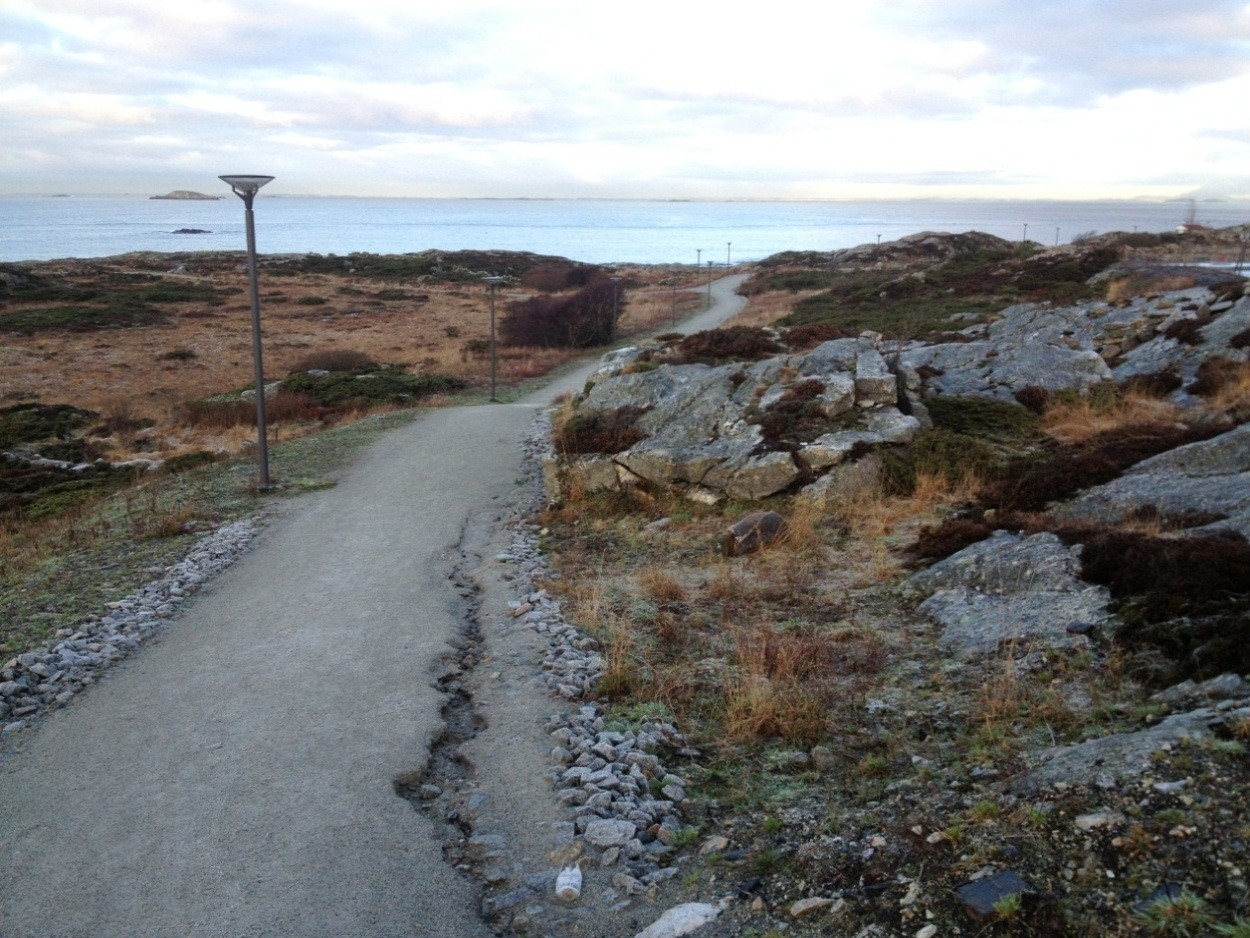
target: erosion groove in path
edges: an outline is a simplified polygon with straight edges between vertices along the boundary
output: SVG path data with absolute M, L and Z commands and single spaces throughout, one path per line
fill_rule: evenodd
M 452 642 L 456 650 L 449 656 L 436 681 L 439 690 L 446 695 L 441 711 L 444 726 L 432 743 L 425 770 L 400 775 L 394 781 L 396 794 L 406 799 L 435 824 L 435 836 L 441 841 L 444 861 L 478 886 L 480 881 L 472 877 L 466 847 L 473 834 L 472 818 L 481 796 L 474 793 L 473 767 L 461 748 L 486 726 L 486 720 L 476 710 L 472 693 L 467 684 L 481 657 L 482 636 L 478 616 L 481 592 L 466 571 L 481 560 L 463 546 L 463 531 L 458 559 L 448 576 L 461 600 L 460 633 Z

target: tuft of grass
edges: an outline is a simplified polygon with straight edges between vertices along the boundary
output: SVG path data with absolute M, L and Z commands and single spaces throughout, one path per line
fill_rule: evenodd
M 1180 938 L 1195 938 L 1204 934 L 1215 925 L 1213 916 L 1205 900 L 1189 891 L 1181 890 L 1177 895 L 1164 896 L 1147 903 L 1133 915 L 1133 922 L 1144 934 Z

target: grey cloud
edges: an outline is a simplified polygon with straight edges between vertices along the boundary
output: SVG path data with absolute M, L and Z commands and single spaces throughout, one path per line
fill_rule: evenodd
M 896 26 L 922 31 L 937 38 L 984 42 L 988 47 L 987 71 L 1040 79 L 1045 87 L 1035 95 L 1039 103 L 1084 104 L 1100 96 L 1140 88 L 1174 90 L 1232 77 L 1250 70 L 1250 15 L 1240 0 L 1207 0 L 1200 7 L 1167 0 L 1068 0 L 1062 3 L 1023 3 L 1018 0 L 947 0 L 940 5 L 922 0 L 908 0 L 890 13 Z

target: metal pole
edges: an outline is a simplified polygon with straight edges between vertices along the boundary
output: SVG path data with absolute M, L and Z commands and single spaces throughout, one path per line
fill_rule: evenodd
M 1028 223 L 1023 223 L 1023 228 L 1022 243 L 1027 243 L 1027 235 Z
M 491 281 L 490 286 L 490 335 L 491 365 L 490 378 L 491 382 L 490 401 L 498 403 L 496 391 L 497 379 L 497 355 L 496 322 L 495 300 L 497 284 Z
M 260 479 L 259 490 L 263 492 L 272 489 L 269 468 L 265 392 L 261 334 L 258 282 L 258 270 L 253 207 L 254 191 L 243 195 L 245 206 L 246 232 L 251 308 L 257 413 Z
M 1055 246 L 1057 247 L 1059 243 L 1060 229 L 1059 227 L 1056 227 L 1055 232 Z
M 728 267 L 732 266 L 731 263 L 731 242 L 727 242 L 727 255 L 726 266 Z

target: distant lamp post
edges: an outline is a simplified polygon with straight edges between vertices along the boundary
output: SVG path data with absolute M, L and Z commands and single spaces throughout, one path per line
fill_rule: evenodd
M 727 242 L 727 255 L 726 266 L 728 267 L 732 266 L 731 263 L 731 242 Z
M 1057 247 L 1059 243 L 1060 233 L 1060 227 L 1056 227 L 1055 232 L 1055 246 Z
M 259 490 L 263 492 L 273 488 L 270 478 L 267 439 L 267 430 L 258 284 L 258 273 L 253 204 L 255 196 L 261 187 L 272 181 L 275 177 L 264 175 L 221 175 L 221 179 L 243 200 L 245 207 L 246 233 L 250 290 L 259 452 Z
M 696 249 L 697 253 L 696 268 L 696 274 L 702 267 L 701 259 L 702 249 Z
M 613 304 L 610 337 L 611 335 L 611 342 L 615 343 L 617 336 L 617 324 L 619 316 L 620 296 L 620 290 L 621 276 L 614 276 L 610 278 L 613 285 Z
M 498 404 L 497 393 L 497 351 L 495 298 L 498 285 L 506 281 L 506 277 L 498 276 L 488 276 L 482 279 L 489 285 L 490 335 L 490 353 L 491 357 L 490 376 L 490 402 Z
M 1023 243 L 1027 244 L 1027 235 L 1028 223 L 1023 223 L 1023 227 L 1022 242 Z

